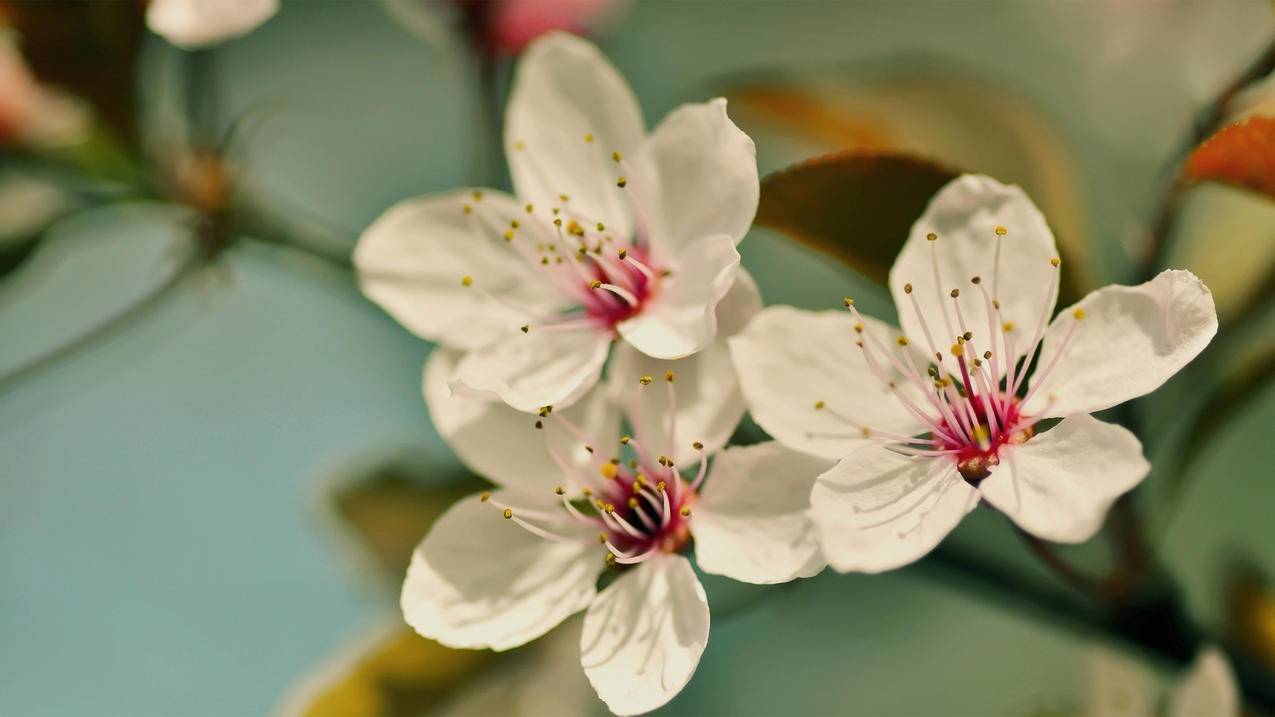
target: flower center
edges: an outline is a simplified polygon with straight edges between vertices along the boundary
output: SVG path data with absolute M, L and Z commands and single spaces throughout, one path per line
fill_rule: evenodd
M 538 208 L 529 202 L 518 216 L 501 216 L 479 189 L 472 192 L 472 201 L 462 206 L 478 241 L 502 241 L 575 308 L 554 316 L 535 316 L 499 297 L 506 287 L 484 286 L 472 274 L 462 277 L 463 286 L 475 289 L 490 300 L 526 316 L 527 320 L 520 328 L 525 333 L 537 329 L 574 329 L 592 327 L 614 333 L 617 324 L 639 313 L 659 288 L 661 278 L 669 274 L 666 268 L 655 264 L 645 237 L 647 224 L 638 195 L 631 188 L 625 192 L 635 220 L 634 237 L 615 235 L 602 217 L 590 216 L 572 204 L 569 194 L 559 194 L 554 206 Z M 597 153 L 597 162 L 613 162 L 622 173 L 629 167 L 618 150 L 607 157 Z M 584 151 L 598 153 L 592 133 L 584 135 Z M 630 186 L 626 174 L 619 174 L 614 184 L 621 191 Z M 527 148 L 522 142 L 514 142 L 513 151 L 522 152 Z
M 1003 448 L 1029 441 L 1041 416 L 1024 414 L 1023 409 L 1068 347 L 1075 327 L 1085 314 L 1077 308 L 1068 330 L 1050 361 L 1038 370 L 1031 388 L 1020 398 L 1028 370 L 1038 356 L 1057 285 L 1060 262 L 1056 257 L 1049 262 L 1055 270 L 1045 294 L 1046 302 L 1027 353 L 1016 353 L 1014 343 L 1015 325 L 1002 317 L 1000 302 L 977 275 L 969 281 L 980 292 L 986 309 L 987 337 L 976 336 L 967 324 L 959 303 L 960 289 L 937 286 L 940 274 L 936 258 L 934 266 L 935 290 L 951 298 L 952 316 L 944 309 L 942 317 L 926 317 L 910 283 L 904 286 L 932 357 L 921 372 L 906 336 L 898 336 L 893 350 L 867 330 L 852 298 L 843 302 L 856 318 L 857 343 L 872 374 L 884 384 L 910 415 L 927 429 L 919 435 L 905 435 L 877 430 L 856 421 L 820 400 L 815 403 L 816 410 L 829 411 L 858 430 L 863 437 L 881 440 L 896 452 L 917 456 L 949 458 L 966 481 L 977 486 L 1000 463 Z M 939 350 L 933 336 L 938 329 L 959 330 L 946 352 Z M 999 274 L 1000 242 L 1007 232 L 1004 227 L 997 227 L 993 276 Z M 939 238 L 933 233 L 926 237 L 932 245 Z M 906 391 L 900 381 L 911 388 Z
M 665 374 L 670 406 L 666 420 L 667 436 L 626 435 L 619 438 L 620 454 L 606 459 L 597 452 L 596 444 L 577 424 L 548 407 L 542 408 L 534 428 L 545 432 L 547 450 L 564 475 L 564 483 L 555 489 L 560 505 L 560 511 L 528 510 L 499 502 L 486 492 L 481 499 L 496 506 L 506 519 L 512 520 L 535 535 L 551 540 L 568 542 L 578 540 L 566 533 L 580 533 L 571 524 L 587 526 L 596 530 L 598 543 L 605 547 L 606 564 L 622 566 L 639 563 L 659 554 L 681 552 L 689 545 L 692 510 L 707 472 L 707 454 L 699 441 L 693 444 L 700 457 L 696 476 L 686 480 L 669 456 L 650 452 L 651 441 L 667 440 L 672 453 L 676 407 L 673 372 Z M 562 430 L 581 443 L 589 458 L 589 468 L 577 470 L 549 441 L 549 431 Z M 637 407 L 629 415 L 636 433 L 642 425 Z M 645 375 L 639 380 L 645 388 L 655 380 Z

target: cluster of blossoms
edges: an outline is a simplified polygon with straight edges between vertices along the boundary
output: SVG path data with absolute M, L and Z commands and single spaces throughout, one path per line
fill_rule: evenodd
M 631 90 L 594 46 L 567 34 L 551 34 L 532 44 L 517 68 L 504 137 L 517 196 L 476 188 L 410 200 L 391 208 L 365 231 L 354 255 L 364 293 L 417 335 L 438 343 L 425 368 L 423 392 L 435 425 L 463 462 L 498 487 L 460 502 L 438 520 L 413 556 L 400 600 L 405 618 L 421 634 L 453 647 L 510 649 L 538 637 L 583 609 L 581 661 L 591 684 L 614 713 L 633 714 L 661 707 L 688 683 L 708 639 L 709 604 L 687 554 L 702 571 L 753 583 L 776 583 L 814 575 L 824 568 L 873 572 L 897 567 L 924 555 L 981 501 L 1004 513 L 1025 531 L 1050 541 L 1083 542 L 1099 528 L 1112 501 L 1144 479 L 1149 467 L 1133 434 L 1088 415 L 1154 390 L 1206 347 L 1218 327 L 1211 295 L 1189 272 L 1169 271 L 1138 287 L 1104 287 L 1052 318 L 1062 265 L 1044 218 L 1022 192 L 981 176 L 962 176 L 940 191 L 915 225 L 889 277 L 903 330 L 866 316 L 847 298 L 844 311 L 814 313 L 781 306 L 764 309 L 735 248 L 751 224 L 759 193 L 753 143 L 728 119 L 724 100 L 682 106 L 648 134 Z M 746 447 L 725 447 L 746 410 L 776 440 Z

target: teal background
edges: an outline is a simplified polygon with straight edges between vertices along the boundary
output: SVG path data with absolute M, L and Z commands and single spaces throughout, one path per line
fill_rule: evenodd
M 228 253 L 222 271 L 187 283 L 142 321 L 0 394 L 0 715 L 256 715 L 271 711 L 295 679 L 390 610 L 394 602 L 352 572 L 321 505 L 323 488 L 347 466 L 408 450 L 446 467 L 455 463 L 431 427 L 419 394 L 420 367 L 429 349 L 362 298 L 348 277 L 311 257 L 248 243 Z M 920 55 L 939 65 L 957 61 L 1035 102 L 1053 119 L 1080 169 L 1103 278 L 1118 278 L 1127 262 L 1117 237 L 1150 212 L 1174 148 L 1199 99 L 1195 87 L 1215 87 L 1254 56 L 1272 32 L 1269 2 L 1147 3 L 1137 38 L 1112 21 L 1118 0 L 1074 3 L 908 2 L 633 2 L 600 43 L 635 89 L 651 125 L 680 102 L 711 96 L 725 79 L 760 68 L 820 72 Z M 822 575 L 715 623 L 697 679 L 667 710 L 679 714 L 1030 714 L 1076 703 L 1082 693 L 1083 658 L 1096 636 L 1077 633 L 923 564 L 880 577 Z M 270 194 L 351 238 L 395 200 L 472 182 L 481 152 L 468 68 L 450 51 L 423 44 L 394 25 L 375 2 L 292 3 L 260 30 L 216 51 L 222 116 L 268 105 L 276 113 L 247 142 L 248 171 Z M 49 348 L 163 278 L 181 234 L 179 211 L 154 204 L 95 211 L 66 222 L 28 267 L 0 287 L 0 370 Z M 1271 426 L 1275 400 L 1270 389 L 1212 445 L 1159 540 L 1163 560 L 1185 585 L 1195 615 L 1216 629 L 1223 619 L 1223 572 L 1232 556 L 1248 556 L 1275 572 Z M 825 308 L 853 291 L 872 314 L 891 315 L 887 299 L 823 258 L 755 230 L 741 249 L 768 302 Z M 1036 575 L 1040 571 L 1002 518 L 979 510 L 951 538 Z M 798 158 L 756 136 L 763 173 Z M 1119 34 L 1131 48 L 1097 68 L 1098 50 Z M 155 39 L 147 60 L 162 66 L 175 54 Z M 1177 405 L 1163 400 L 1153 410 L 1171 426 Z M 728 590 L 713 582 L 710 600 Z

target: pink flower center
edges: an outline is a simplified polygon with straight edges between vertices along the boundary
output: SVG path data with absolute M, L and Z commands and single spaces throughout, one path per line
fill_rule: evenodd
M 1030 367 L 1037 360 L 1057 286 L 1060 261 L 1056 258 L 1050 262 L 1054 268 L 1039 321 L 1026 353 L 1016 353 L 1013 339 L 1015 327 L 1001 316 L 1001 303 L 976 275 L 969 282 L 982 295 L 986 309 L 987 333 L 980 337 L 969 327 L 957 301 L 961 289 L 936 286 L 932 289 L 951 298 L 952 314 L 927 318 L 909 283 L 903 287 L 924 334 L 931 360 L 922 364 L 913 357 L 908 337 L 897 336 L 894 349 L 868 331 L 851 298 L 844 303 L 856 318 L 857 343 L 872 374 L 887 387 L 907 412 L 927 430 L 919 435 L 905 435 L 878 430 L 859 422 L 818 400 L 814 408 L 829 412 L 858 429 L 863 437 L 883 441 L 894 451 L 908 455 L 949 458 L 966 481 L 976 486 L 1000 463 L 1005 448 L 1031 439 L 1041 414 L 1028 415 L 1023 410 L 1065 351 L 1084 312 L 1076 309 L 1068 330 L 1049 362 L 1038 369 L 1030 390 L 1020 397 Z M 940 327 L 959 331 L 947 351 L 941 351 L 933 336 Z M 993 277 L 999 274 L 1000 244 L 1007 230 L 997 226 Z M 937 281 L 940 274 L 936 257 L 933 274 Z M 932 245 L 939 238 L 931 233 L 927 237 Z
M 545 433 L 546 448 L 563 473 L 564 483 L 555 489 L 561 511 L 528 510 L 499 502 L 486 493 L 481 499 L 498 507 L 503 516 L 543 539 L 568 542 L 578 540 L 578 524 L 595 529 L 597 542 L 604 547 L 607 564 L 624 566 L 639 563 L 659 554 L 682 552 L 691 540 L 690 523 L 694 504 L 707 473 L 707 455 L 701 442 L 693 443 L 700 457 L 695 477 L 685 479 L 670 457 L 650 451 L 655 442 L 666 441 L 672 454 L 676 408 L 673 373 L 665 375 L 670 406 L 665 418 L 666 434 L 658 436 L 641 435 L 640 397 L 629 413 L 637 436 L 621 436 L 617 455 L 605 459 L 597 450 L 598 445 L 576 423 L 545 406 L 534 426 Z M 588 468 L 579 469 L 558 452 L 549 438 L 549 431 L 563 430 L 588 452 Z M 655 379 L 646 375 L 640 379 L 644 388 Z

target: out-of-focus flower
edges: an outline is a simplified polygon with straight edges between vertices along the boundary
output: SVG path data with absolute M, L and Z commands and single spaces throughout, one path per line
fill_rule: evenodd
M 364 293 L 417 335 L 468 352 L 458 363 L 452 382 L 456 388 L 501 399 L 522 412 L 548 405 L 566 407 L 596 384 L 616 336 L 651 357 L 672 359 L 690 355 L 710 344 L 718 333 L 715 308 L 732 286 L 740 266 L 736 246 L 749 227 L 759 199 L 754 143 L 727 118 L 725 100 L 682 106 L 647 136 L 637 103 L 621 77 L 592 44 L 561 32 L 534 42 L 518 69 L 506 119 L 505 135 L 517 197 L 493 190 L 464 190 L 409 200 L 392 207 L 364 232 L 353 255 Z
M 597 693 L 616 714 L 634 714 L 658 708 L 678 693 L 692 676 L 707 641 L 710 617 L 705 593 L 684 553 L 694 540 L 696 558 L 704 571 L 754 583 L 775 583 L 815 574 L 824 566 L 807 513 L 808 491 L 793 491 L 790 474 L 814 477 L 829 463 L 770 443 L 720 451 L 745 410 L 725 347 L 720 340 L 691 359 L 664 362 L 621 347 L 607 383 L 568 410 L 544 409 L 537 420 L 502 404 L 449 394 L 447 380 L 458 353 L 438 348 L 426 366 L 424 389 L 434 423 L 464 461 L 499 484 L 497 490 L 460 501 L 441 518 L 415 552 L 401 595 L 405 619 L 422 634 L 452 647 L 510 649 L 540 636 L 577 611 L 586 610 L 580 649 L 584 670 Z M 737 319 L 756 311 L 760 300 L 746 278 L 723 303 Z M 619 406 L 626 413 L 634 434 L 619 437 Z M 610 583 L 599 593 L 596 583 L 605 570 Z
M 1201 650 L 1192 664 L 1168 695 L 1162 697 L 1154 687 L 1152 679 L 1137 665 L 1104 651 L 1094 651 L 1089 660 L 1089 683 L 1088 698 L 1084 714 L 1093 717 L 1152 717 L 1157 714 L 1169 717 L 1236 717 L 1241 713 L 1238 689 L 1231 667 L 1224 654 L 1218 648 L 1209 646 Z
M 264 23 L 276 14 L 279 8 L 279 0 L 150 0 L 146 14 L 146 22 L 150 29 L 174 45 L 188 50 L 201 48 L 245 35 Z
M 86 137 L 90 124 L 89 110 L 83 102 L 40 83 L 31 71 L 22 55 L 17 34 L 0 26 L 0 150 L 10 146 L 44 149 L 76 143 Z
M 845 300 L 851 315 L 805 312 L 783 306 L 767 309 L 730 343 L 752 416 L 777 439 L 797 449 L 842 461 L 818 479 L 810 500 L 828 562 L 839 570 L 880 571 L 910 563 L 932 549 L 982 499 L 1009 516 L 1023 530 L 1050 541 L 1081 542 L 1095 534 L 1114 499 L 1140 482 L 1150 468 L 1131 432 L 1087 415 L 1153 391 L 1199 353 L 1216 333 L 1217 321 L 1209 289 L 1187 271 L 1167 271 L 1137 287 L 1109 286 L 1093 292 L 1049 322 L 1057 296 L 1060 266 L 1052 234 L 1038 210 L 1018 188 L 968 174 L 942 188 L 913 228 L 888 278 L 904 331 L 859 314 L 851 299 Z M 1063 418 L 1048 431 L 1036 433 L 1039 420 Z
M 556 30 L 585 35 L 609 18 L 622 2 L 616 0 L 382 0 L 387 12 L 403 27 L 421 39 L 433 43 L 445 43 L 453 32 L 463 33 L 479 51 L 494 55 L 515 55 L 521 52 L 536 38 Z

